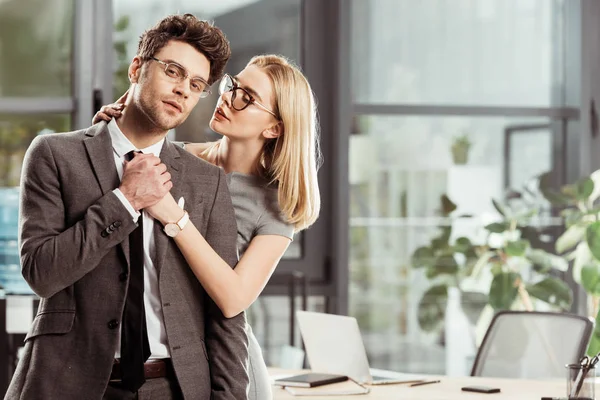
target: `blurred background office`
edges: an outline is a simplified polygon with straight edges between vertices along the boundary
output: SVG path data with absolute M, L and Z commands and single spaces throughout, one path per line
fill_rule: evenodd
M 325 161 L 319 175 L 324 207 L 317 225 L 297 236 L 264 293 L 247 313 L 270 365 L 278 365 L 284 346 L 301 346 L 292 310 L 303 308 L 352 315 L 358 319 L 372 367 L 409 372 L 467 374 L 474 354 L 470 345 L 458 344 L 463 327 L 473 333 L 470 343 L 475 348 L 494 311 L 508 308 L 565 311 L 594 316 L 596 289 L 581 281 L 582 265 L 561 254 L 586 240 L 578 233 L 555 244 L 569 222 L 555 204 L 576 201 L 592 205 L 589 180 L 551 195 L 550 190 L 590 175 L 600 164 L 598 109 L 600 94 L 599 2 L 589 0 L 125 0 L 0 0 L 0 282 L 4 296 L 0 313 L 0 384 L 9 378 L 37 301 L 20 275 L 17 242 L 18 186 L 23 155 L 34 136 L 88 127 L 96 110 L 120 96 L 128 88 L 127 68 L 136 51 L 140 33 L 168 14 L 188 12 L 215 22 L 230 38 L 233 54 L 226 71 L 237 74 L 254 54 L 280 53 L 298 62 L 308 77 L 318 98 Z M 200 102 L 188 120 L 169 135 L 177 140 L 204 141 L 217 138 L 207 126 L 217 98 L 215 94 Z M 462 363 L 447 355 L 460 347 Z M 584 270 L 600 280 L 596 267 Z

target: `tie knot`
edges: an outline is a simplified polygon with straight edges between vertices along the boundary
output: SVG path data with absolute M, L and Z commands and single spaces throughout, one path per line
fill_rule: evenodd
M 141 154 L 142 152 L 138 150 L 133 150 L 125 154 L 125 160 L 130 161 L 134 158 L 134 154 L 136 153 L 140 153 Z

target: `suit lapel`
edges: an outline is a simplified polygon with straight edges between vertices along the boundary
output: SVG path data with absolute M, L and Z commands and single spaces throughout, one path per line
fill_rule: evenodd
M 84 144 L 88 153 L 93 171 L 103 194 L 106 194 L 119 186 L 120 182 L 116 168 L 114 158 L 111 138 L 106 123 L 101 123 L 90 127 L 86 133 L 89 137 L 84 140 Z M 126 237 L 120 245 L 129 266 L 129 239 Z
M 165 140 L 160 156 L 161 161 L 167 166 L 167 169 L 171 175 L 171 180 L 173 184 L 171 191 L 171 193 L 177 202 L 184 192 L 184 190 L 179 183 L 183 181 L 183 176 L 184 172 L 179 153 L 175 146 L 167 140 Z M 170 238 L 164 233 L 163 228 L 160 222 L 155 221 L 154 226 L 155 254 L 154 264 L 157 270 L 157 274 L 160 275 L 168 247 Z

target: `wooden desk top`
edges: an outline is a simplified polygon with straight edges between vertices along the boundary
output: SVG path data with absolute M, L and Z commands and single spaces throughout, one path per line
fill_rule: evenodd
M 498 400 L 538 400 L 547 396 L 562 397 L 566 396 L 566 380 L 539 381 L 495 378 L 463 377 L 450 377 L 422 375 L 427 379 L 440 379 L 441 383 L 412 387 L 402 384 L 370 386 L 371 391 L 368 395 L 302 397 L 294 396 L 281 387 L 273 386 L 273 393 L 274 400 L 306 399 L 311 400 L 359 399 L 372 400 L 479 400 L 483 399 Z M 501 389 L 501 393 L 487 394 L 460 391 L 462 387 L 475 385 L 497 387 Z M 278 369 L 270 369 L 271 376 L 279 376 L 297 374 L 303 371 L 289 371 Z M 600 390 L 600 386 L 598 384 L 596 390 Z

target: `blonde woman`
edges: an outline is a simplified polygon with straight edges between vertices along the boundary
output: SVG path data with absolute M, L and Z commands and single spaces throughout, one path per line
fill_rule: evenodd
M 211 129 L 223 136 L 218 142 L 185 144 L 186 150 L 211 163 L 223 168 L 226 174 L 237 221 L 239 261 L 235 269 L 231 269 L 210 246 L 191 222 L 173 238 L 197 278 L 226 317 L 233 317 L 249 307 L 262 291 L 293 238 L 293 234 L 310 226 L 319 216 L 320 198 L 317 180 L 318 154 L 318 127 L 315 101 L 309 83 L 297 67 L 283 57 L 275 55 L 261 55 L 253 58 L 237 76 L 225 75 L 219 85 L 220 96 L 210 123 Z M 250 399 L 267 400 L 272 398 L 270 381 L 259 345 L 249 328 Z M 147 211 L 164 225 L 181 219 L 185 212 L 169 193 L 165 198 Z M 124 105 L 117 103 L 102 108 L 94 118 L 94 122 L 118 118 Z

